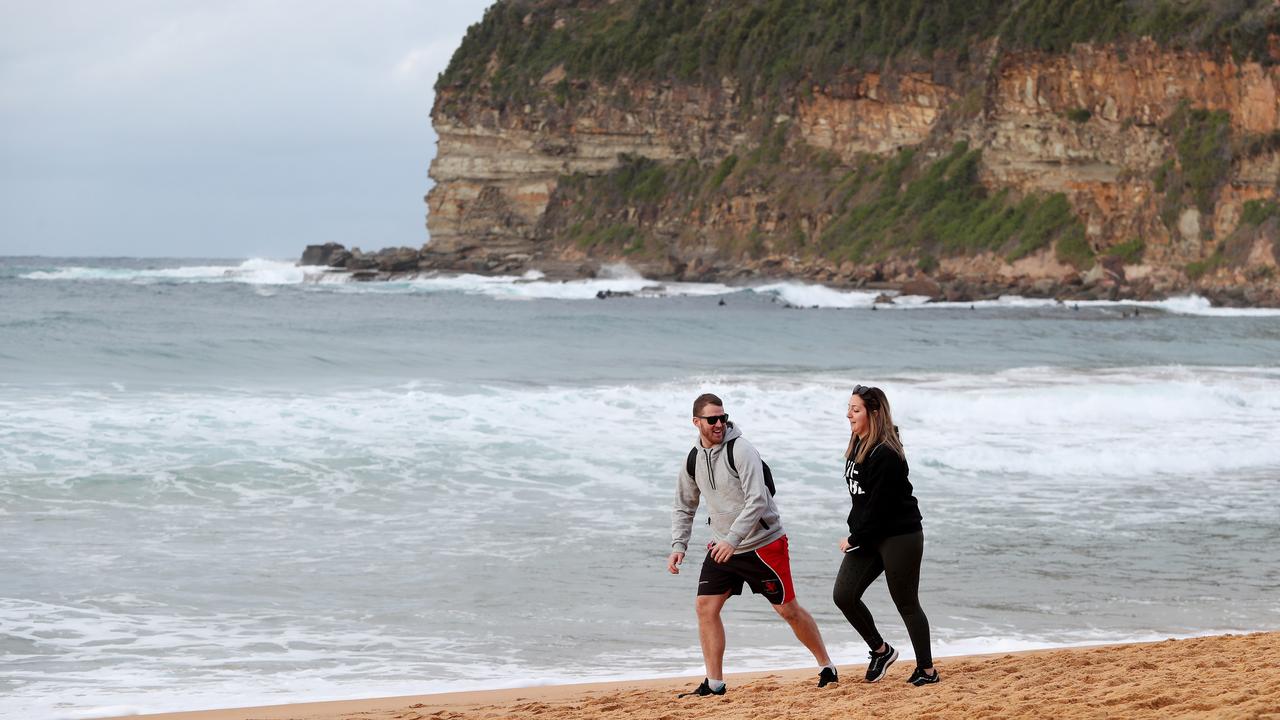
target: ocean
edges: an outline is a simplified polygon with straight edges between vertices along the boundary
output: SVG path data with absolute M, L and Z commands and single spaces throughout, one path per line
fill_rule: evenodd
M 679 577 L 665 572 L 674 479 L 695 434 L 688 418 L 693 397 L 712 390 L 774 470 L 800 601 L 813 612 L 838 664 L 860 667 L 867 652 L 829 598 L 849 501 L 842 477 L 848 395 L 855 383 L 880 385 L 892 402 L 925 521 L 921 601 L 932 623 L 935 656 L 1280 629 L 1280 311 L 1216 309 L 1195 296 L 1153 303 L 1059 303 L 1019 298 L 951 306 L 909 297 L 873 310 L 874 293 L 777 282 L 749 288 L 649 281 L 619 267 L 608 278 L 562 283 L 538 277 L 448 277 L 364 284 L 271 260 L 0 258 L 0 718 L 64 718 L 684 674 L 702 676 L 693 605 L 700 552 L 692 552 Z M 813 661 L 762 599 L 747 595 L 726 605 L 727 671 L 806 666 Z M 910 646 L 882 582 L 867 597 L 885 637 L 904 650 Z M 706 526 L 698 522 L 692 547 L 706 542 Z

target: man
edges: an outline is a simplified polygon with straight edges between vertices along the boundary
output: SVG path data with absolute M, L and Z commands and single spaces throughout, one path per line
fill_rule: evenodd
M 672 517 L 672 552 L 667 560 L 669 573 L 678 574 L 685 555 L 700 497 L 706 499 L 713 538 L 701 568 L 696 604 L 700 640 L 707 674 L 702 684 L 692 693 L 701 696 L 724 694 L 723 661 L 725 634 L 719 613 L 730 595 L 741 594 L 744 583 L 769 600 L 779 615 L 789 623 L 797 638 L 812 652 L 820 668 L 819 688 L 837 681 L 837 672 L 827 653 L 815 620 L 796 600 L 789 565 L 788 543 L 776 506 L 765 480 L 764 465 L 757 451 L 728 420 L 721 399 L 710 393 L 699 396 L 694 402 L 692 423 L 698 430 L 698 445 L 694 450 L 693 475 L 688 474 L 688 459 L 681 465 Z M 732 464 L 725 448 L 732 445 Z

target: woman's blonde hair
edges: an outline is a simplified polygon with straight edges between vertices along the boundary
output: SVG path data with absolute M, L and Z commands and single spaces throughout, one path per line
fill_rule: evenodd
M 873 449 L 882 443 L 905 460 L 904 450 L 892 417 L 890 405 L 884 392 L 880 388 L 857 385 L 852 393 L 863 400 L 868 418 L 868 431 L 866 441 L 858 444 L 856 435 L 852 433 L 845 454 L 846 460 L 852 457 L 857 446 L 856 462 L 862 463 Z

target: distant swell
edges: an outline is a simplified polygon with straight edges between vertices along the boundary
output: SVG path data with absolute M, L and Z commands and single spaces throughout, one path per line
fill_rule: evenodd
M 75 266 L 60 267 L 52 270 L 40 270 L 24 274 L 19 277 L 32 280 L 77 281 L 106 281 L 140 283 L 171 283 L 220 282 L 262 285 L 291 285 L 311 281 L 321 281 L 325 268 L 298 266 L 292 263 L 261 259 L 249 259 L 237 266 L 209 265 L 143 269 Z
M 750 286 L 664 281 L 643 278 L 622 265 L 606 269 L 608 277 L 552 282 L 536 271 L 520 276 L 443 275 L 411 276 L 384 281 L 360 282 L 345 272 L 266 259 L 250 259 L 238 265 L 205 265 L 142 269 L 72 266 L 26 272 L 18 277 L 29 280 L 97 282 L 122 282 L 138 284 L 236 283 L 263 286 L 304 286 L 311 289 L 350 293 L 459 293 L 511 300 L 592 300 L 602 296 L 629 296 L 651 298 L 727 295 L 742 292 L 759 293 L 796 308 L 909 310 L 974 309 L 1018 309 L 1141 308 L 1182 315 L 1280 317 L 1280 308 L 1218 308 L 1202 297 L 1192 295 L 1156 301 L 1080 301 L 1063 304 L 1051 298 L 1028 298 L 1013 296 L 970 302 L 929 302 L 927 298 L 874 290 L 845 290 L 801 282 L 778 282 Z M 893 303 L 875 304 L 881 294 L 891 296 Z

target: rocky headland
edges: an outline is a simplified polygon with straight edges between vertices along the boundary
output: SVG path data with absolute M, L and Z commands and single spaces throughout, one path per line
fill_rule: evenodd
M 955 301 L 1011 294 L 1072 299 L 1152 299 L 1194 291 L 1218 304 L 1280 306 L 1280 5 L 1275 2 L 1024 0 L 1018 2 L 762 0 L 651 1 L 577 0 L 499 0 L 468 33 L 437 85 L 432 121 L 440 141 L 430 171 L 428 245 L 366 253 L 333 245 L 309 247 L 303 262 L 354 271 L 365 280 L 423 271 L 516 274 L 535 268 L 554 278 L 591 276 L 605 265 L 622 262 L 655 279 L 737 281 L 788 277 L 844 287 L 883 287 Z

